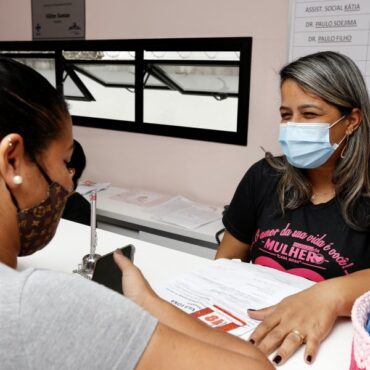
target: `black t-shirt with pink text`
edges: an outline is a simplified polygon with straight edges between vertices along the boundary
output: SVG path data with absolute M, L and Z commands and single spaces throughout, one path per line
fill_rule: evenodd
M 278 212 L 276 188 L 279 180 L 279 174 L 263 159 L 252 166 L 240 182 L 228 210 L 224 216 L 223 221 L 226 228 L 234 237 L 243 242 L 251 245 L 251 261 L 256 264 L 263 265 L 304 277 L 317 282 L 333 277 L 345 275 L 361 269 L 370 268 L 370 233 L 356 231 L 347 226 L 341 214 L 338 202 L 335 198 L 326 203 L 315 205 L 311 203 L 288 212 L 283 216 Z

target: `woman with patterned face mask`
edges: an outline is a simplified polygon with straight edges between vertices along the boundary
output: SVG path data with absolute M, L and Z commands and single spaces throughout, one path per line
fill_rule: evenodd
M 242 180 L 223 219 L 226 231 L 215 258 L 238 258 L 298 275 L 317 282 L 313 287 L 285 299 L 275 306 L 249 312 L 250 316 L 263 322 L 251 335 L 250 340 L 265 353 L 275 352 L 274 359 L 275 364 L 282 364 L 299 348 L 305 344 L 305 361 L 310 364 L 316 356 L 320 343 L 330 332 L 338 317 L 349 316 L 354 300 L 370 288 L 370 189 L 369 166 L 370 142 L 370 102 L 365 82 L 358 68 L 350 58 L 334 52 L 321 52 L 303 57 L 287 65 L 280 71 L 281 83 L 281 118 L 279 140 L 284 155 L 276 158 L 270 153 L 250 168 Z
M 252 345 L 220 331 L 216 331 L 180 311 L 157 296 L 135 266 L 125 256 L 115 253 L 115 260 L 123 271 L 125 297 L 79 276 L 32 269 L 16 272 L 17 257 L 31 254 L 46 246 L 54 234 L 67 199 L 73 188 L 72 181 L 73 172 L 68 169 L 73 149 L 72 124 L 64 101 L 46 79 L 30 68 L 11 60 L 0 59 L 0 313 L 0 357 L 1 369 L 44 369 L 55 368 L 78 369 L 163 369 L 222 369 L 226 368 L 268 370 L 273 368 L 264 355 Z
M 55 232 L 66 201 L 73 188 L 72 181 L 72 176 L 66 165 L 70 159 L 73 150 L 72 123 L 65 104 L 58 96 L 52 87 L 44 80 L 39 80 L 38 75 L 30 73 L 21 65 L 10 62 L 2 61 L 0 81 L 0 144 L 1 198 L 0 202 L 2 222 L 8 225 L 3 228 L 9 232 L 2 235 L 1 244 L 8 247 L 0 249 L 1 260 L 12 267 L 16 267 L 16 257 L 30 254 L 44 247 L 52 238 Z M 26 76 L 21 75 L 24 68 Z

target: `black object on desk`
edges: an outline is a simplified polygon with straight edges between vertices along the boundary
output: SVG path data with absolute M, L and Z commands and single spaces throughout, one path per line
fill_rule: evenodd
M 102 256 L 95 262 L 95 266 L 94 271 L 92 276 L 92 280 L 109 288 L 121 294 L 125 294 L 122 290 L 122 273 L 113 258 L 113 252 Z M 129 244 L 121 249 L 122 253 L 132 261 L 135 250 L 133 245 Z

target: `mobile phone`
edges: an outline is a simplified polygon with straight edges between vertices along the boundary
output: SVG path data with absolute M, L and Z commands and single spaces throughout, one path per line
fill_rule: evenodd
M 124 294 L 122 287 L 122 272 L 116 264 L 113 258 L 113 251 L 101 257 L 96 261 L 95 266 L 92 277 L 92 280 L 109 288 L 121 294 Z M 134 255 L 135 249 L 133 245 L 130 244 L 121 248 L 122 253 L 132 261 Z

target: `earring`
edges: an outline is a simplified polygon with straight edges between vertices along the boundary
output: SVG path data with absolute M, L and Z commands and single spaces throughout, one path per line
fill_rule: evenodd
M 13 178 L 13 180 L 14 184 L 18 185 L 22 184 L 23 180 L 22 176 L 18 175 L 15 175 Z
M 8 143 L 9 147 L 12 147 L 13 145 L 11 138 L 8 138 Z

